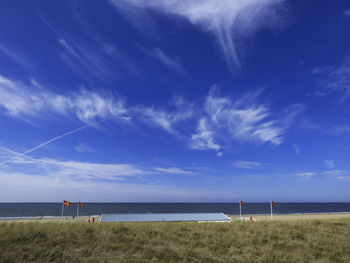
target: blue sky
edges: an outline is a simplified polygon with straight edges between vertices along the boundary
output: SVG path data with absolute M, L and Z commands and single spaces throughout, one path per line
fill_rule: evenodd
M 350 197 L 350 36 L 350 3 L 346 1 L 221 0 L 185 0 L 24 1 L 1 1 L 0 23 L 0 201 L 53 201 L 68 200 L 126 202 L 235 202 L 240 199 L 248 201 L 348 201 Z

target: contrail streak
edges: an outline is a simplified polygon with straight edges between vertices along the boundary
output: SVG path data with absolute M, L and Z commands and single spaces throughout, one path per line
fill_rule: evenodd
M 0 163 L 0 166 L 17 159 L 40 148 L 44 147 L 46 145 L 51 143 L 68 135 L 72 134 L 90 126 L 89 124 L 88 124 L 81 127 L 68 132 L 51 139 L 42 143 L 41 144 L 26 151 L 11 158 Z

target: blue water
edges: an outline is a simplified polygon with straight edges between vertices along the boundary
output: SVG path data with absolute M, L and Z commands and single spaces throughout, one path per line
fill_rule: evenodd
M 103 213 L 196 213 L 222 212 L 226 214 L 239 214 L 239 203 L 85 203 L 85 208 L 79 208 L 79 215 L 100 215 Z M 0 203 L 0 217 L 21 217 L 44 216 L 61 216 L 62 203 Z M 312 213 L 325 213 L 350 212 L 350 203 L 277 203 L 273 210 L 275 214 Z M 242 208 L 242 214 L 266 214 L 270 213 L 270 207 L 269 203 L 247 203 Z M 77 203 L 72 203 L 71 207 L 64 208 L 64 216 L 71 216 L 76 215 Z

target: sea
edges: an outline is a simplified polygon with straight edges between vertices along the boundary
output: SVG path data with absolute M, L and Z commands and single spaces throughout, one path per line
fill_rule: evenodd
M 100 215 L 104 213 L 215 213 L 220 212 L 231 215 L 239 214 L 239 203 L 85 203 L 85 208 L 79 208 L 79 216 L 93 216 Z M 54 217 L 61 216 L 62 210 L 62 203 L 0 203 L 0 219 L 16 218 L 47 217 Z M 277 202 L 273 209 L 273 214 L 292 214 L 301 213 L 305 214 L 314 213 L 350 213 L 350 203 L 345 202 L 341 203 L 301 202 L 297 203 L 289 202 Z M 270 203 L 251 203 L 247 202 L 242 208 L 242 214 L 270 214 Z M 64 207 L 64 216 L 68 217 L 77 215 L 77 203 L 72 202 L 70 207 Z

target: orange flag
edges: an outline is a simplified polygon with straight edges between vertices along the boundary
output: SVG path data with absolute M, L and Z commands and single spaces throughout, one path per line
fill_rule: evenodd
M 78 203 L 79 207 L 84 208 L 86 206 L 81 202 L 79 201 Z
M 64 200 L 63 199 L 63 203 L 64 207 L 69 207 L 71 204 L 71 202 Z
M 277 204 L 275 202 L 271 200 L 271 205 L 274 206 Z
M 244 206 L 246 203 L 244 201 L 240 201 L 240 205 Z

